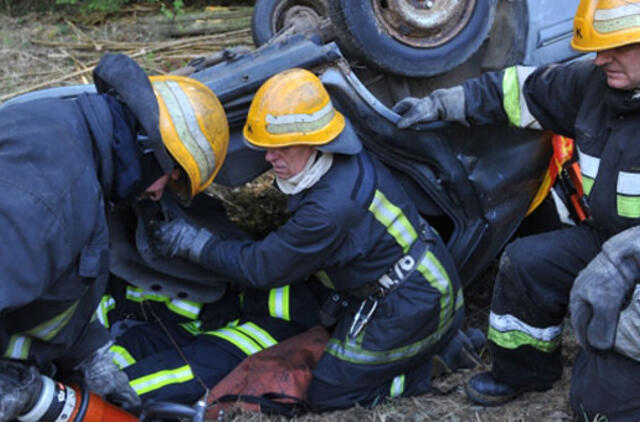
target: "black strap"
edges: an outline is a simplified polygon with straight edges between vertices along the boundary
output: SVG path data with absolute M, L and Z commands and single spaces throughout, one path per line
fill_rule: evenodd
M 309 403 L 304 400 L 297 397 L 275 392 L 266 392 L 262 396 L 258 396 L 239 394 L 226 394 L 215 401 L 219 403 L 232 402 L 245 402 L 260 405 L 260 410 L 265 413 L 278 414 L 290 417 L 298 416 L 310 412 L 311 408 Z M 278 401 L 280 400 L 285 400 L 288 402 Z

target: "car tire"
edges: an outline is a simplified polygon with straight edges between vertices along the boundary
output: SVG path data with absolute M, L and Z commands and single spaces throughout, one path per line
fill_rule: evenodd
M 325 0 L 257 0 L 254 6 L 253 10 L 251 26 L 254 45 L 257 47 L 267 42 L 285 26 L 287 17 L 287 12 L 296 7 L 302 9 L 302 13 L 311 15 L 312 20 L 316 17 L 321 18 L 329 16 L 328 7 Z
M 497 0 L 467 0 L 467 2 L 475 2 L 475 6 L 465 14 L 465 24 L 444 42 L 431 47 L 418 47 L 402 41 L 392 35 L 379 20 L 375 9 L 377 4 L 387 5 L 387 0 L 356 1 L 350 0 L 329 0 L 329 9 L 335 38 L 346 56 L 358 59 L 363 63 L 387 73 L 411 77 L 430 77 L 444 73 L 463 63 L 477 51 L 485 40 L 494 21 Z

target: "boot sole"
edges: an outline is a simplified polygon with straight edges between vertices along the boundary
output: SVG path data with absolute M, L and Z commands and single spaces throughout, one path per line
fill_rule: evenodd
M 522 394 L 527 392 L 536 391 L 540 392 L 548 390 L 550 388 L 540 387 L 524 387 L 508 395 L 494 396 L 483 394 L 472 388 L 467 384 L 465 384 L 465 391 L 467 396 L 472 402 L 488 407 L 492 407 L 499 406 L 515 399 Z

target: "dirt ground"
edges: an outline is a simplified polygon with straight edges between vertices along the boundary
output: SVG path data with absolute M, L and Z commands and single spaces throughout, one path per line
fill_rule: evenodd
M 183 65 L 193 58 L 216 51 L 225 46 L 249 45 L 251 41 L 246 18 L 226 36 L 200 36 L 201 42 L 195 38 L 193 43 L 168 36 L 156 19 L 162 18 L 158 10 L 132 9 L 123 13 L 107 17 L 95 16 L 28 15 L 20 18 L 0 16 L 0 35 L 2 39 L 0 50 L 0 101 L 4 101 L 20 93 L 47 87 L 90 82 L 90 70 L 100 56 L 107 51 L 127 53 L 134 56 L 150 74 L 165 73 Z M 564 347 L 565 371 L 562 378 L 551 391 L 540 393 L 530 393 L 501 408 L 486 408 L 474 405 L 465 398 L 463 387 L 470 375 L 489 368 L 490 356 L 483 356 L 485 367 L 446 376 L 436 381 L 438 388 L 449 393 L 443 395 L 430 394 L 412 398 L 395 400 L 371 410 L 361 408 L 297 418 L 302 421 L 338 420 L 359 422 L 370 421 L 434 421 L 467 422 L 565 421 L 573 419 L 568 402 L 568 397 L 571 363 L 577 351 L 575 337 L 570 333 L 565 333 Z M 486 328 L 493 274 L 492 269 L 466 292 L 468 321 L 472 326 Z M 259 414 L 228 415 L 227 419 L 241 421 L 284 420 Z M 230 207 L 230 213 L 241 212 L 242 203 Z M 229 194 L 229 190 L 222 190 L 222 195 Z

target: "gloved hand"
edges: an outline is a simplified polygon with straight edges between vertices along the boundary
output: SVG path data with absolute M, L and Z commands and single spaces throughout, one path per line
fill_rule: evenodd
M 38 370 L 34 367 L 19 361 L 4 359 L 0 359 L 0 422 L 11 421 L 30 410 L 37 400 L 42 385 Z
M 619 316 L 626 299 L 640 277 L 640 227 L 633 227 L 622 232 L 606 241 L 603 245 L 602 250 L 578 275 L 571 291 L 570 302 L 571 320 L 579 341 L 583 347 L 591 347 L 598 350 L 609 350 L 613 348 Z
M 129 380 L 127 375 L 114 364 L 113 359 L 114 354 L 109 349 L 113 342 L 109 342 L 94 352 L 76 367 L 82 374 L 89 390 L 119 405 L 128 410 L 134 410 L 139 408 L 141 404 L 141 399 L 129 384 Z
M 614 348 L 617 352 L 640 362 L 640 284 L 636 284 L 629 306 L 623 310 L 620 316 L 617 329 Z
M 426 123 L 438 120 L 457 122 L 469 126 L 466 120 L 465 101 L 464 90 L 461 85 L 456 87 L 435 90 L 428 96 L 421 98 L 407 97 L 395 104 L 392 110 L 401 115 L 401 119 L 397 122 L 397 126 L 402 129 L 409 127 L 417 123 Z
M 198 263 L 203 249 L 207 242 L 212 238 L 212 234 L 208 230 L 193 225 L 181 218 L 166 222 L 157 222 L 152 225 L 151 230 L 151 236 L 154 240 L 154 247 L 159 254 L 169 257 L 173 257 L 178 256 L 189 260 Z

